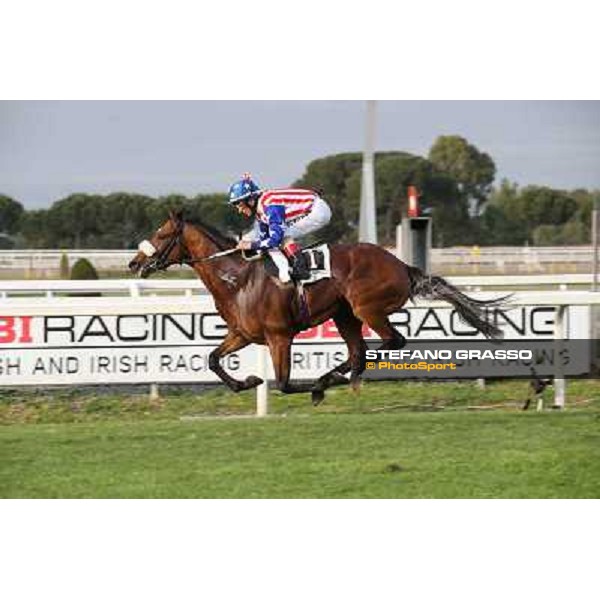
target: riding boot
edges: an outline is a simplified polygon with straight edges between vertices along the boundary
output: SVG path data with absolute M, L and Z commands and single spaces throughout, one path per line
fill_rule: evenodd
M 309 279 L 310 275 L 310 271 L 308 262 L 305 255 L 301 251 L 291 257 L 292 271 L 292 278 L 297 281 Z
M 290 262 L 292 269 L 291 277 L 297 283 L 302 280 L 310 279 L 310 270 L 308 262 L 305 256 L 303 255 L 301 246 L 295 240 L 288 240 L 285 244 L 283 249 Z

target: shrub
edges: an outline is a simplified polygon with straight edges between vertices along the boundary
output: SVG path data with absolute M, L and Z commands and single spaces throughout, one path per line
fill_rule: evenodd
M 71 280 L 95 280 L 99 279 L 98 274 L 96 270 L 90 261 L 84 258 L 79 258 L 74 264 L 71 270 L 70 277 Z
M 99 279 L 98 274 L 96 270 L 90 261 L 84 258 L 79 258 L 74 264 L 71 270 L 70 279 L 73 280 L 95 280 Z M 85 297 L 97 297 L 103 295 L 98 292 L 77 292 L 69 294 L 70 296 Z
M 14 248 L 15 244 L 13 239 L 9 236 L 5 234 L 0 233 L 0 250 L 10 250 Z

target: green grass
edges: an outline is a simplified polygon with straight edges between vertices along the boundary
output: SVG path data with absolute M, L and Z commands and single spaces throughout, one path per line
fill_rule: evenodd
M 5 390 L 0 396 L 0 495 L 5 498 L 418 498 L 594 498 L 600 496 L 600 381 L 569 382 L 570 408 L 563 412 L 523 412 L 517 408 L 527 393 L 526 381 L 491 383 L 484 392 L 471 383 L 451 384 L 366 383 L 359 397 L 345 389 L 334 390 L 320 408 L 311 408 L 307 396 L 285 397 L 274 393 L 271 405 L 273 416 L 265 419 L 249 418 L 255 408 L 252 394 L 234 396 L 217 389 L 198 396 L 180 392 L 152 402 L 145 396 L 93 396 L 58 390 L 44 395 Z

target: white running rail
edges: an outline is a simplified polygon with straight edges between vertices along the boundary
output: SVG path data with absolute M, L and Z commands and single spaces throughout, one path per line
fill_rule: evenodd
M 107 293 L 135 297 L 146 294 L 167 293 L 190 295 L 207 293 L 204 285 L 198 278 L 184 279 L 148 279 L 133 278 L 129 279 L 110 279 L 77 281 L 69 280 L 0 280 L 0 298 L 7 298 L 14 295 L 34 295 L 52 297 L 58 294 L 81 292 Z M 593 281 L 593 274 L 565 274 L 561 275 L 469 276 L 445 277 L 448 281 L 459 287 L 474 290 L 484 289 L 489 290 L 510 287 L 529 289 L 537 287 L 552 287 L 563 290 L 575 286 L 579 288 L 591 285 Z

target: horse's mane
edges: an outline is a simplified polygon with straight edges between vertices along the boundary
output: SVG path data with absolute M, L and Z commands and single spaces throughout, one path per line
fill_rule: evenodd
M 214 227 L 206 223 L 199 220 L 192 221 L 186 221 L 190 224 L 198 229 L 203 233 L 214 243 L 215 243 L 220 250 L 228 249 L 234 247 L 237 243 L 235 239 L 222 233 Z

